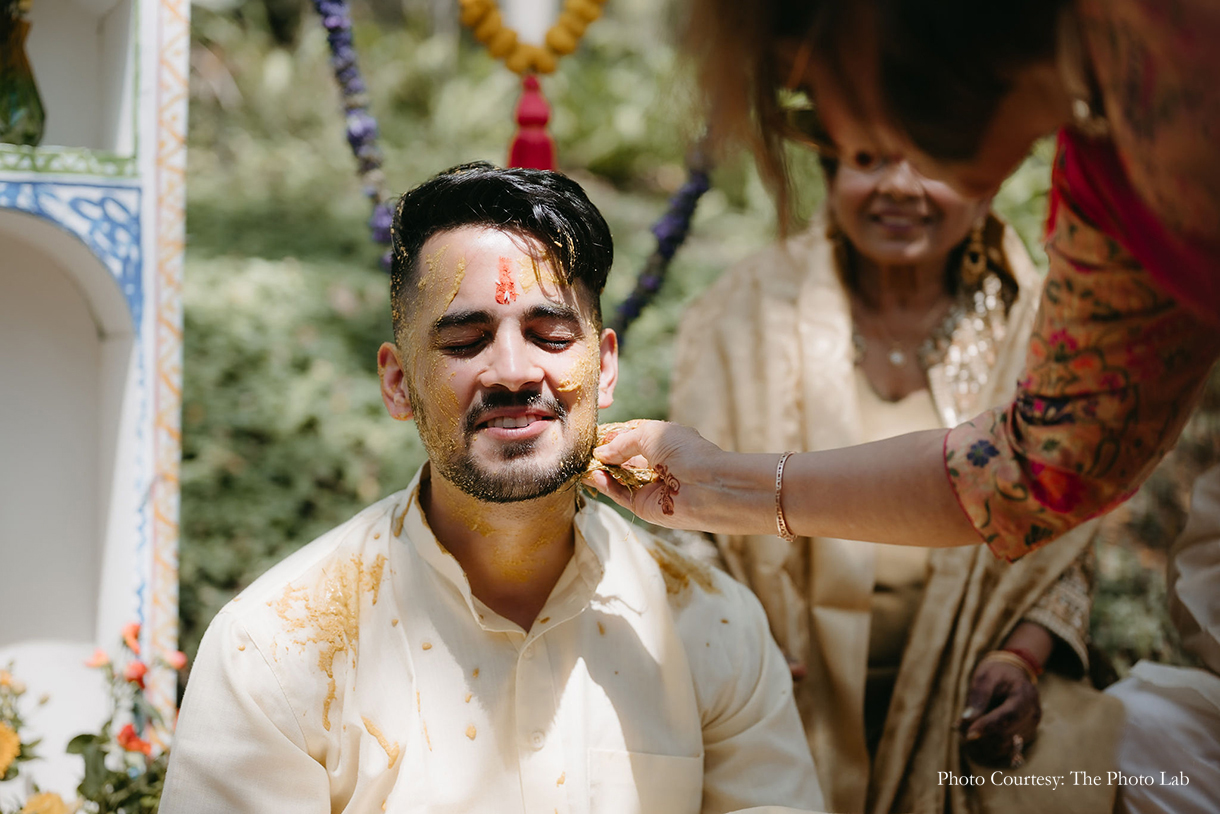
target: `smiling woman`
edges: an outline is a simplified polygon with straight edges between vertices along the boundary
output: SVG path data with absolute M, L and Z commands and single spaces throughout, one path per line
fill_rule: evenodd
M 980 201 L 963 198 L 945 184 L 926 179 L 901 160 L 877 159 L 863 167 L 823 159 L 828 181 L 827 207 L 807 231 L 732 268 L 687 312 L 676 342 L 671 418 L 695 428 L 723 449 L 744 452 L 824 450 L 949 425 L 1009 396 L 1028 337 L 1040 282 L 1019 240 Z M 1030 557 L 1028 566 L 1011 570 L 968 551 L 936 551 L 829 539 L 729 534 L 715 538 L 727 568 L 760 596 L 775 636 L 802 677 L 795 692 L 831 811 L 864 811 L 866 800 L 880 800 L 875 811 L 912 810 L 911 800 L 946 794 L 949 811 L 971 810 L 960 792 L 932 786 L 937 771 L 956 773 L 964 769 L 948 740 L 964 737 L 969 757 L 1009 767 L 1025 759 L 1021 745 L 1035 740 L 1039 713 L 1072 720 L 1075 731 L 1102 735 L 1052 694 L 1044 701 L 1031 675 L 995 651 L 1019 650 L 1037 665 L 1074 675 L 1085 665 L 1091 552 L 1088 533 Z M 1096 800 L 1077 800 L 1082 811 L 1109 808 L 1109 789 Z M 969 641 L 969 652 L 948 654 L 948 643 Z M 911 739 L 892 736 L 905 728 L 920 733 Z M 1098 703 L 1096 694 L 1071 703 Z M 959 608 L 961 596 L 980 597 Z

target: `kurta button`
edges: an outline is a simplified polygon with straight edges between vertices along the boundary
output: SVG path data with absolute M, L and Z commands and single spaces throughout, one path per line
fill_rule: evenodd
M 535 731 L 530 736 L 529 743 L 536 750 L 541 749 L 545 742 L 545 734 L 541 731 Z
M 523 658 L 528 660 L 534 658 L 535 648 L 532 643 L 525 647 L 523 654 Z

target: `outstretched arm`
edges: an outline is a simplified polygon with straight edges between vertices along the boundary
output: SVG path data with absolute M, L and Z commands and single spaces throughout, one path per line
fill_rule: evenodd
M 937 547 L 978 543 L 980 538 L 960 508 L 944 470 L 943 447 L 946 431 L 933 429 L 855 447 L 793 455 L 785 462 L 781 505 L 788 525 L 795 534 Z M 665 526 L 735 534 L 776 534 L 776 478 L 779 454 L 745 454 L 724 452 L 689 428 L 658 421 L 643 421 L 596 450 L 600 459 L 615 464 L 639 456 L 663 474 L 662 479 L 632 492 L 599 472 L 589 479 L 590 484 L 649 522 Z
M 1220 350 L 1220 331 L 1166 295 L 1123 247 L 1074 212 L 1065 194 L 1048 249 L 1051 263 L 1016 400 L 948 431 L 925 431 L 856 447 L 791 456 L 784 469 L 783 510 L 789 527 L 795 534 L 936 547 L 987 542 L 997 556 L 1013 560 L 1116 505 L 1133 492 L 1175 441 Z M 688 430 L 644 421 L 596 451 L 601 460 L 616 464 L 638 454 L 665 477 L 633 494 L 599 476 L 590 483 L 652 523 L 734 534 L 776 534 L 775 471 L 780 454 L 727 454 Z

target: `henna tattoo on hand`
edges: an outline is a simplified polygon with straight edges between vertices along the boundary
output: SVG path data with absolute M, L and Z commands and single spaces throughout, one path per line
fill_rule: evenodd
M 680 490 L 680 482 L 663 464 L 655 465 L 655 470 L 657 474 L 660 487 L 659 492 L 659 499 L 662 513 L 668 516 L 674 515 L 674 501 L 673 496 L 678 494 Z

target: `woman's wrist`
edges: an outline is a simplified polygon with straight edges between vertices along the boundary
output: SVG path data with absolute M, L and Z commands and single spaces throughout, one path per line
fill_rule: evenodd
M 776 518 L 776 475 L 779 454 L 719 452 L 716 460 L 710 462 L 708 483 L 711 488 L 697 508 L 707 520 L 700 525 L 714 532 L 759 535 L 776 535 L 778 530 Z
M 1000 649 L 1016 654 L 1028 663 L 1038 672 L 1042 671 L 1055 647 L 1055 639 L 1053 634 L 1043 626 L 1031 621 L 1023 620 L 1013 630 L 1005 640 Z

